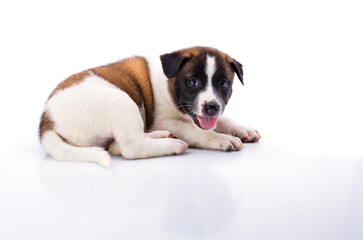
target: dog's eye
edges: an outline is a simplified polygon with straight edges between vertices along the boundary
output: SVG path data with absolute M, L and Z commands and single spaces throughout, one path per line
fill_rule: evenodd
M 187 80 L 187 84 L 191 87 L 195 87 L 199 86 L 199 82 L 198 78 L 192 77 Z
M 220 83 L 220 87 L 224 89 L 225 89 L 229 87 L 229 82 L 226 80 L 222 80 Z

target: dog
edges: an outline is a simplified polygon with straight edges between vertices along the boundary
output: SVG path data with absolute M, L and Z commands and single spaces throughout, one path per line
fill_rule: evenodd
M 226 54 L 216 49 L 207 47 L 193 47 L 176 51 L 153 58 L 135 56 L 107 65 L 91 69 L 72 75 L 57 86 L 46 103 L 39 127 L 40 142 L 49 154 L 56 159 L 64 161 L 87 161 L 99 163 L 102 167 L 110 167 L 110 155 L 120 155 L 126 159 L 137 159 L 182 154 L 188 147 L 226 151 L 237 151 L 243 148 L 242 142 L 257 142 L 261 137 L 257 131 L 236 123 L 222 115 L 232 93 L 232 83 L 236 74 L 243 85 L 243 69 L 240 63 Z

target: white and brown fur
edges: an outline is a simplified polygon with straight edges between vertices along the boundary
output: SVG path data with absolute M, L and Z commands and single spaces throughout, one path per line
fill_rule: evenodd
M 189 147 L 227 151 L 243 149 L 242 142 L 257 142 L 260 138 L 258 132 L 250 128 L 237 124 L 221 115 L 232 93 L 231 86 L 235 72 L 242 83 L 242 65 L 231 57 L 215 49 L 203 47 L 194 47 L 163 55 L 155 58 L 133 57 L 108 65 L 95 68 L 73 75 L 59 84 L 49 97 L 42 116 L 39 128 L 39 132 L 41 143 L 50 155 L 59 160 L 66 161 L 85 161 L 96 162 L 105 167 L 110 167 L 110 155 L 121 155 L 127 159 L 149 158 L 168 155 L 181 154 Z M 209 130 L 204 130 L 197 118 L 202 115 L 207 123 Z M 217 125 L 208 124 L 208 120 L 218 118 Z M 197 86 L 193 86 L 197 80 Z

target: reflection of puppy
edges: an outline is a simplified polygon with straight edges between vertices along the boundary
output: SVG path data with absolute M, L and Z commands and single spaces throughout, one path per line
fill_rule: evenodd
M 192 147 L 227 151 L 243 149 L 242 142 L 257 142 L 260 137 L 256 131 L 233 122 L 221 116 L 232 92 L 232 84 L 235 72 L 243 84 L 243 73 L 241 64 L 227 55 L 215 49 L 203 47 L 195 47 L 166 54 L 156 58 L 133 57 L 108 65 L 92 69 L 73 75 L 58 85 L 49 98 L 42 116 L 39 130 L 41 142 L 50 155 L 59 160 L 72 161 L 90 161 L 97 162 L 106 167 L 110 166 L 110 157 L 106 150 L 113 155 L 121 155 L 125 158 L 130 159 L 153 157 L 183 153 L 187 149 L 188 145 Z

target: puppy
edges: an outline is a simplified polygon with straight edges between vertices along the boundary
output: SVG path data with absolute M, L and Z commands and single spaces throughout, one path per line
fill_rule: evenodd
M 243 85 L 243 72 L 241 64 L 226 54 L 212 48 L 202 47 L 194 47 L 173 52 L 153 58 L 148 58 L 136 56 L 111 64 L 91 69 L 71 76 L 58 85 L 49 97 L 42 115 L 39 130 L 40 141 L 49 154 L 56 159 L 64 161 L 85 161 L 96 162 L 105 167 L 110 167 L 110 155 L 121 155 L 127 159 L 137 159 L 171 155 L 183 153 L 188 147 L 227 151 L 237 151 L 243 148 L 242 142 L 257 142 L 260 138 L 259 133 L 252 129 L 235 123 L 231 120 L 221 116 L 232 94 L 232 85 L 235 73 Z

